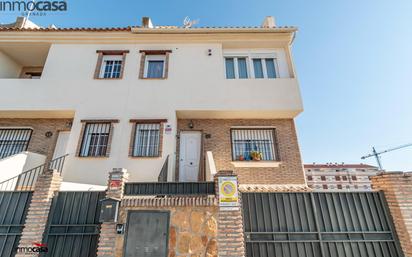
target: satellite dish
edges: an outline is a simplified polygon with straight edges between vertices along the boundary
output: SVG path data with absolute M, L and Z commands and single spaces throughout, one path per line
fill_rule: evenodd
M 199 19 L 191 21 L 189 17 L 187 15 L 184 19 L 183 23 L 183 27 L 186 28 L 191 28 L 193 25 L 198 24 L 199 20 Z

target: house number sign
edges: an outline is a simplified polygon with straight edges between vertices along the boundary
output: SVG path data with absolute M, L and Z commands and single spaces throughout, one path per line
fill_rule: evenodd
M 239 206 L 238 199 L 238 191 L 237 178 L 235 177 L 220 177 L 218 178 L 219 188 L 219 206 L 222 207 L 237 207 Z

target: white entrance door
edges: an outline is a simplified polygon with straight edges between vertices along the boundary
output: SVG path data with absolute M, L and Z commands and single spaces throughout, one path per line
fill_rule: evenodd
M 54 152 L 53 157 L 53 159 L 55 159 L 64 155 L 67 153 L 67 144 L 69 139 L 70 131 L 60 131 L 58 135 L 58 136 Z
M 179 181 L 184 182 L 193 182 L 198 181 L 200 161 L 201 149 L 201 132 L 197 131 L 183 131 L 180 135 L 180 148 L 179 177 Z

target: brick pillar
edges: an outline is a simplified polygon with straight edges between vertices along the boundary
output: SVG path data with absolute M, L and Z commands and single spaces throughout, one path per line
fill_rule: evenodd
M 27 247 L 34 247 L 33 243 L 42 243 L 44 234 L 46 230 L 49 212 L 55 192 L 59 190 L 62 180 L 60 173 L 55 170 L 50 170 L 40 175 L 37 180 L 29 207 L 21 237 L 18 247 L 20 248 Z M 22 252 L 18 252 L 15 257 L 22 257 L 27 256 L 27 253 Z M 39 256 L 39 253 L 34 253 L 29 256 Z
M 239 193 L 238 207 L 225 207 L 219 206 L 218 217 L 218 231 L 217 235 L 218 245 L 218 256 L 221 257 L 230 257 L 228 256 L 245 257 L 245 245 L 243 227 L 242 204 L 241 198 Z M 220 171 L 215 175 L 214 179 L 216 186 L 216 195 L 219 200 L 219 182 L 218 184 L 219 177 L 228 177 L 235 178 L 237 181 L 237 176 L 231 171 Z
M 375 176 L 371 177 L 373 188 L 383 191 L 391 213 L 402 249 L 404 252 L 405 256 L 412 256 L 412 172 L 402 173 L 404 172 L 392 172 L 388 173 L 382 173 Z
M 102 222 L 97 250 L 97 257 L 116 257 L 116 226 L 116 222 Z M 121 200 L 123 196 L 124 186 L 128 179 L 128 174 L 126 169 L 120 168 L 115 168 L 109 173 L 108 186 L 106 193 L 106 198 L 113 198 Z

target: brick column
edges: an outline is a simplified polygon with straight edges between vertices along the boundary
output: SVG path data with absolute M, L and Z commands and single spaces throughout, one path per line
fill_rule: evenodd
M 97 250 L 97 257 L 116 257 L 116 226 L 116 222 L 103 222 L 101 225 L 100 235 Z M 108 186 L 106 193 L 106 198 L 113 198 L 121 200 L 123 196 L 124 186 L 128 179 L 128 174 L 126 169 L 120 168 L 115 168 L 109 173 Z
M 242 205 L 241 196 L 239 192 L 239 207 L 231 207 L 231 208 L 219 206 L 218 217 L 218 231 L 217 235 L 218 247 L 218 256 L 221 257 L 245 257 L 245 245 L 243 227 Z M 220 171 L 215 175 L 214 179 L 216 187 L 216 196 L 219 200 L 219 190 L 218 177 L 234 177 L 237 181 L 237 176 L 231 171 Z
M 34 247 L 33 243 L 42 243 L 44 234 L 46 230 L 49 212 L 55 192 L 59 190 L 62 180 L 61 174 L 54 170 L 50 170 L 45 172 L 38 177 L 29 207 L 21 237 L 18 247 L 20 248 L 29 247 Z M 22 252 L 18 252 L 15 257 L 22 257 L 27 256 L 27 253 Z M 39 253 L 30 253 L 30 256 L 39 256 Z
M 389 173 L 382 173 L 375 176 L 371 177 L 373 188 L 383 191 L 390 210 L 391 215 L 392 215 L 397 233 L 402 249 L 404 252 L 405 256 L 412 256 L 412 172 L 402 173 L 404 172 L 391 172 Z

